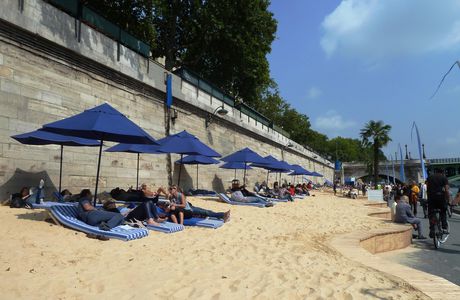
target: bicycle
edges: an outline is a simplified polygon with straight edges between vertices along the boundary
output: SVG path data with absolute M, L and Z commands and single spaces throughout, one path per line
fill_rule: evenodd
M 431 220 L 434 224 L 434 231 L 433 240 L 435 248 L 438 249 L 446 242 L 449 236 L 449 233 L 444 233 L 440 220 L 440 214 L 441 210 L 439 209 L 434 209 L 433 212 L 432 220 Z M 447 221 L 447 232 L 449 232 L 449 224 Z

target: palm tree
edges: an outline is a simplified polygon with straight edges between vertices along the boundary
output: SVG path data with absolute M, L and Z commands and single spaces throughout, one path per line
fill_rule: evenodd
M 360 133 L 362 141 L 365 146 L 371 146 L 373 150 L 373 170 L 374 184 L 377 184 L 379 171 L 378 169 L 379 165 L 379 157 L 380 149 L 391 141 L 389 134 L 391 127 L 390 125 L 386 125 L 381 121 L 375 121 L 371 120 L 361 129 Z

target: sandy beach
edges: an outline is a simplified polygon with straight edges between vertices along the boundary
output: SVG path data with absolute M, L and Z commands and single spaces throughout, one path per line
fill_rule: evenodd
M 3 238 L 0 248 L 0 269 L 3 275 L 0 285 L 2 299 L 105 299 L 109 298 L 126 299 L 142 298 L 165 299 L 332 299 L 426 299 L 425 295 L 401 281 L 346 259 L 328 246 L 328 241 L 337 234 L 360 230 L 368 230 L 387 226 L 384 221 L 366 216 L 373 209 L 363 205 L 363 200 L 353 200 L 335 197 L 328 193 L 315 192 L 316 196 L 290 203 L 281 203 L 272 208 L 264 209 L 240 206 L 232 206 L 208 200 L 188 198 L 194 205 L 219 211 L 232 210 L 232 220 L 217 230 L 187 227 L 185 231 L 169 235 L 151 231 L 147 238 L 128 242 L 114 240 L 102 241 L 87 238 L 84 234 L 43 221 L 47 215 L 41 210 L 12 209 L 0 206 L 0 233 Z

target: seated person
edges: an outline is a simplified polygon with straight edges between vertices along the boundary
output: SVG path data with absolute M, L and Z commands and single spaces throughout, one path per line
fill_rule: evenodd
M 162 187 L 158 188 L 156 192 L 151 191 L 148 187 L 146 183 L 143 183 L 141 186 L 141 190 L 144 196 L 145 197 L 152 200 L 154 203 L 158 202 L 158 199 L 161 194 L 162 194 L 167 197 L 168 196 L 168 192 L 163 188 Z
M 293 184 L 289 184 L 288 191 L 289 192 L 291 196 L 295 196 L 296 192 L 295 188 Z
M 28 187 L 24 187 L 19 191 L 21 192 L 13 194 L 11 200 L 10 204 L 10 208 L 32 208 L 32 202 L 30 198 L 31 198 L 30 189 Z
M 260 203 L 265 204 L 266 207 L 273 206 L 273 203 L 259 197 L 253 196 L 245 196 L 243 192 L 243 191 L 239 185 L 239 181 L 235 180 L 232 183 L 231 195 L 231 199 L 236 202 L 251 203 Z
M 184 219 L 187 219 L 195 217 L 200 218 L 205 218 L 209 217 L 218 219 L 222 219 L 224 222 L 228 222 L 230 219 L 230 210 L 226 212 L 216 212 L 198 207 L 192 205 L 192 204 L 188 202 L 188 208 L 183 210 Z M 158 203 L 159 215 L 165 217 L 169 217 L 172 222 L 174 222 L 174 217 L 170 217 L 173 215 L 176 216 L 172 211 L 171 206 L 174 205 L 163 201 Z M 186 202 L 185 198 L 183 198 Z M 175 208 L 172 209 L 175 210 Z M 177 222 L 177 216 L 176 219 Z
M 278 198 L 281 199 L 285 200 L 294 201 L 292 196 L 287 188 L 287 186 L 286 184 L 282 184 L 281 188 L 278 189 Z
M 418 232 L 418 239 L 425 239 L 427 238 L 423 236 L 422 232 L 422 228 L 420 219 L 416 218 L 415 217 L 412 212 L 411 207 L 409 204 L 409 199 L 407 196 L 403 196 L 397 195 L 395 199 L 397 202 L 394 220 L 396 223 L 400 223 L 404 224 L 407 223 L 412 224 L 415 229 L 415 225 Z
M 90 189 L 83 189 L 80 194 L 78 209 L 79 219 L 84 222 L 90 225 L 99 227 L 99 229 L 107 231 L 111 230 L 113 228 L 122 224 L 124 220 L 123 216 L 119 213 L 101 210 L 96 209 L 91 203 L 92 195 Z

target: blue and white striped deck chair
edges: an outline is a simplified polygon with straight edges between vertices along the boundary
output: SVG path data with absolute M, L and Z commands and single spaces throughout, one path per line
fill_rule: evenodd
M 219 193 L 219 198 L 224 202 L 233 205 L 241 205 L 246 206 L 261 207 L 259 208 L 265 207 L 265 204 L 261 203 L 251 203 L 239 202 L 231 200 L 227 195 L 223 193 Z
M 146 228 L 150 229 L 151 230 L 157 231 L 165 233 L 171 233 L 178 232 L 184 230 L 184 226 L 180 224 L 176 224 L 171 222 L 162 222 L 164 223 L 159 223 L 159 225 L 150 225 L 146 224 Z
M 64 203 L 52 201 L 46 201 L 39 204 L 33 203 L 32 204 L 32 208 L 37 209 L 44 209 L 48 210 L 53 206 L 57 205 L 70 206 L 77 206 L 78 202 L 72 202 Z
M 224 221 L 219 219 L 211 218 L 191 218 L 187 219 L 184 219 L 184 225 L 187 226 L 196 226 L 209 228 L 216 229 L 220 227 L 224 224 Z
M 110 238 L 120 239 L 125 241 L 137 239 L 147 236 L 149 232 L 148 230 L 143 228 L 139 228 L 125 229 L 119 226 L 111 229 L 110 231 L 104 231 L 99 229 L 98 227 L 89 225 L 78 219 L 78 213 L 77 206 L 71 205 L 62 205 L 60 204 L 51 206 L 49 210 L 52 215 L 60 224 L 85 233 L 99 235 Z
M 258 194 L 256 194 L 256 197 L 266 200 L 276 202 L 288 202 L 288 200 L 286 199 L 280 199 L 276 198 L 264 197 Z

